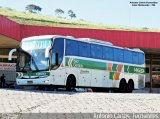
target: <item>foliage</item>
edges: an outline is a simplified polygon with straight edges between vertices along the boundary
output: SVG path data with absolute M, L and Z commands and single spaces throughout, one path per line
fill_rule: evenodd
M 76 14 L 71 10 L 70 11 L 69 9 L 68 14 L 71 18 L 72 20 L 72 18 L 76 18 Z
M 62 9 L 58 8 L 55 10 L 55 14 L 59 16 L 60 16 L 60 15 L 65 13 Z
M 42 9 L 42 8 L 38 6 L 33 4 L 30 4 L 26 6 L 25 9 L 25 10 L 30 12 L 31 13 L 36 13 L 41 11 Z
M 118 30 L 137 31 L 154 32 L 160 32 L 160 29 L 149 29 L 145 30 L 142 28 L 132 28 L 119 26 L 115 26 L 103 24 L 99 24 L 85 21 L 81 20 L 68 20 L 63 18 L 59 18 L 51 16 L 47 16 L 36 14 L 23 12 L 19 12 L 14 10 L 9 10 L 5 8 L 0 8 L 0 15 L 6 16 L 8 18 L 20 24 L 32 25 L 43 26 L 63 27 L 78 28 L 84 28 L 97 29 L 101 29 Z

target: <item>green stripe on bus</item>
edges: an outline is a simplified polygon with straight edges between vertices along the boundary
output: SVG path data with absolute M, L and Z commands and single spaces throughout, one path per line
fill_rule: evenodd
M 129 73 L 135 73 L 144 74 L 145 72 L 145 68 L 139 67 L 129 66 Z
M 73 59 L 72 64 L 73 67 L 84 68 L 93 69 L 106 70 L 106 63 L 102 62 L 92 61 L 87 60 Z
M 68 66 L 69 58 L 67 56 L 65 59 L 65 66 Z
M 112 71 L 117 71 L 117 65 L 119 64 L 113 64 L 112 67 Z
M 110 72 L 109 75 L 109 79 L 112 79 L 113 81 L 113 77 L 115 72 Z
M 66 57 L 65 60 L 66 61 L 65 64 L 67 66 L 69 66 L 70 62 L 71 63 L 73 67 L 82 68 L 94 69 L 105 70 L 107 71 L 107 64 L 108 63 L 95 61 L 85 60 L 74 58 L 73 58 L 72 62 L 69 57 Z M 124 70 L 122 70 L 122 72 L 129 73 L 145 74 L 145 69 L 144 67 L 140 67 L 134 66 L 124 65 Z M 117 72 L 117 68 L 118 64 L 113 64 L 112 66 L 112 70 L 113 72 Z
M 124 72 L 127 73 L 135 73 L 144 74 L 145 72 L 145 68 L 141 67 L 131 66 L 125 65 L 124 68 Z
M 124 65 L 124 72 L 128 73 L 128 70 L 129 66 L 128 65 Z

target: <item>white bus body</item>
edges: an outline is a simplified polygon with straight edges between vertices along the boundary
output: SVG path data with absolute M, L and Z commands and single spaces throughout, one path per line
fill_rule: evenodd
M 37 36 L 26 38 L 21 41 L 20 47 L 16 50 L 12 50 L 9 56 L 10 60 L 12 55 L 13 51 L 18 51 L 17 62 L 17 77 L 16 79 L 17 85 L 41 85 L 65 86 L 69 91 L 71 88 L 80 87 L 103 88 L 116 88 L 123 92 L 130 92 L 134 89 L 139 89 L 145 87 L 145 57 L 144 52 L 138 49 L 132 49 L 115 46 L 111 43 L 103 41 L 87 38 L 77 38 L 64 36 L 54 35 L 49 35 L 45 36 Z

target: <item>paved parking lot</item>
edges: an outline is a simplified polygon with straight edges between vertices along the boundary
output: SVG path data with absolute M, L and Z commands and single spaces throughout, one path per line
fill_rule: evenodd
M 144 93 L 142 94 L 138 93 L 131 94 L 109 93 L 95 93 L 89 92 L 65 92 L 43 91 L 30 91 L 18 90 L 4 89 L 0 89 L 0 112 L 6 114 L 11 115 L 15 115 L 23 113 L 160 113 L 160 95 L 158 94 L 150 94 Z

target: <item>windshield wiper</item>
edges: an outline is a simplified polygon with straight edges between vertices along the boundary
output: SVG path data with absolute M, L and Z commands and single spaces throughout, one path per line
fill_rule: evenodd
M 31 59 L 37 71 L 39 71 L 39 69 L 33 58 L 33 56 Z

